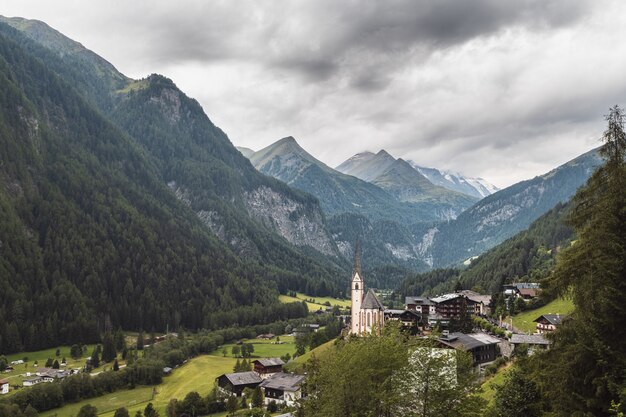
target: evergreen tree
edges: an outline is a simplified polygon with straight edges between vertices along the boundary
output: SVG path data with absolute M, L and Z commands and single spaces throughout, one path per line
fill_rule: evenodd
M 138 350 L 143 350 L 144 346 L 144 339 L 143 332 L 140 331 L 137 337 L 136 348 Z
M 237 359 L 233 369 L 234 373 L 241 372 L 241 363 L 239 359 Z
M 553 348 L 540 356 L 535 364 L 536 376 L 535 380 L 545 397 L 546 408 L 552 408 L 556 415 L 607 415 L 612 401 L 618 402 L 626 389 L 626 309 L 626 204 L 626 134 L 624 130 L 625 112 L 616 105 L 606 117 L 608 125 L 603 137 L 604 143 L 600 151 L 606 162 L 591 177 L 586 186 L 579 190 L 573 200 L 574 206 L 569 217 L 569 223 L 574 227 L 578 240 L 562 253 L 549 284 L 549 289 L 560 295 L 571 296 L 575 306 L 574 311 L 569 318 L 564 320 L 554 336 Z
M 116 332 L 114 337 L 115 343 L 115 347 L 116 351 L 120 351 L 120 352 L 126 349 L 126 342 L 124 334 L 120 326 Z
M 159 417 L 159 413 L 158 412 L 154 407 L 152 403 L 150 403 L 152 402 L 148 403 L 144 410 L 144 414 L 143 412 L 144 417 Z
M 252 406 L 257 408 L 261 408 L 263 405 L 263 396 L 261 390 L 259 386 L 255 387 L 252 393 L 251 400 Z
M 115 359 L 113 366 L 113 371 L 119 371 L 119 364 L 117 359 Z
M 83 406 L 82 406 L 79 411 L 77 415 L 77 417 L 97 417 L 97 408 L 91 405 L 92 404 L 87 404 Z
M 490 411 L 489 416 L 500 417 L 539 417 L 541 414 L 539 404 L 540 395 L 536 385 L 520 367 L 515 367 L 505 375 L 505 383 L 497 388 L 495 396 L 495 407 Z
M 111 362 L 117 355 L 115 345 L 115 341 L 113 336 L 110 332 L 106 332 L 103 338 L 102 361 L 106 363 Z
M 52 366 L 53 369 L 60 369 L 60 365 L 58 361 L 58 360 L 55 359 Z
M 239 403 L 236 396 L 232 395 L 230 395 L 227 400 L 226 403 L 226 409 L 229 414 L 229 415 L 233 415 L 238 409 L 239 407 Z
M 129 413 L 127 409 L 123 407 L 119 408 L 115 411 L 114 417 L 129 417 Z

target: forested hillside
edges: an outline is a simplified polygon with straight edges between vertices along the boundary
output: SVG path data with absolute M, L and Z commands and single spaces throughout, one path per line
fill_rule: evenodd
M 570 244 L 573 238 L 573 231 L 564 221 L 569 211 L 570 204 L 559 204 L 532 224 L 528 230 L 521 232 L 473 260 L 468 267 L 462 270 L 454 269 L 437 270 L 413 276 L 403 281 L 398 287 L 398 291 L 401 296 L 427 294 L 437 294 L 453 290 L 457 282 L 464 289 L 476 289 L 490 294 L 500 291 L 503 284 L 515 281 L 527 281 L 538 282 L 545 279 L 554 266 L 558 253 Z
M 293 257 L 283 257 L 283 263 L 288 269 L 241 260 L 225 245 L 214 238 L 193 210 L 179 200 L 162 181 L 159 162 L 104 117 L 67 82 L 49 69 L 62 64 L 53 60 L 42 62 L 32 51 L 45 52 L 23 38 L 20 42 L 25 48 L 8 38 L 19 39 L 19 34 L 2 24 L 0 36 L 0 142 L 0 279 L 3 295 L 0 301 L 0 351 L 7 352 L 36 349 L 62 343 L 95 341 L 103 329 L 122 326 L 127 329 L 161 330 L 168 328 L 217 328 L 236 324 L 243 325 L 305 315 L 302 305 L 281 305 L 276 302 L 278 291 L 296 288 L 331 292 L 336 291 L 336 277 L 292 249 Z

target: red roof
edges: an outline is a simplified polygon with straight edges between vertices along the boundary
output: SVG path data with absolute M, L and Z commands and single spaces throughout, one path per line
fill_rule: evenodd
M 5 379 L 1 379 L 3 380 L 0 380 L 0 385 L 9 384 L 9 381 Z

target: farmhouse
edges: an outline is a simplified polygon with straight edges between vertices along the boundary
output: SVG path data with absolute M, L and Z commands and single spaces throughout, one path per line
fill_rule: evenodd
M 33 377 L 35 378 L 31 378 L 23 380 L 22 385 L 25 387 L 32 386 L 40 383 L 43 382 L 43 378 L 39 377 Z
M 419 313 L 428 315 L 432 315 L 436 314 L 435 303 L 431 300 L 427 298 L 423 297 L 416 297 L 412 296 L 410 297 L 406 296 L 405 299 L 405 309 Z
M 438 340 L 443 346 L 461 350 L 471 353 L 473 358 L 473 364 L 478 365 L 495 360 L 497 352 L 496 347 L 500 340 L 483 333 L 466 334 L 457 332 L 453 333 L 448 333 L 445 331 Z
M 554 331 L 561 323 L 562 316 L 555 314 L 544 314 L 533 321 L 537 323 L 536 328 L 537 332 L 541 334 L 544 333 L 548 333 Z
M 241 396 L 245 388 L 255 389 L 262 381 L 261 377 L 255 372 L 250 371 L 248 372 L 242 372 L 227 374 L 223 374 L 217 378 L 218 386 L 223 390 L 234 394 L 237 396 Z
M 403 327 L 410 328 L 417 328 L 421 325 L 424 326 L 423 317 L 427 316 L 412 310 L 400 310 L 388 309 L 384 311 L 385 322 L 392 320 L 396 320 L 401 322 Z
M 1 379 L 3 380 L 0 380 L 0 395 L 8 394 L 9 392 L 9 381 L 5 379 Z
M 351 285 L 351 318 L 350 333 L 358 335 L 367 334 L 371 334 L 374 329 L 379 332 L 384 325 L 384 314 L 385 308 L 370 288 L 364 296 L 364 281 L 361 269 L 361 262 L 360 245 L 357 240 L 355 251 L 355 259 Z
M 505 284 L 503 287 L 505 296 L 510 296 L 519 297 L 523 298 L 527 300 L 537 297 L 540 291 L 540 287 L 538 283 L 514 283 L 510 284 Z
M 302 375 L 278 373 L 262 382 L 259 386 L 264 390 L 266 404 L 273 400 L 274 401 L 290 406 L 294 405 L 296 401 L 303 397 L 301 389 L 301 385 L 306 377 Z
M 277 373 L 282 372 L 284 363 L 280 358 L 271 358 L 267 359 L 258 359 L 253 362 L 254 368 L 254 372 L 258 374 L 262 379 L 266 379 Z
M 540 349 L 548 349 L 551 342 L 543 337 L 541 334 L 530 335 L 520 334 L 513 334 L 510 341 L 513 346 L 513 351 L 519 346 L 523 344 L 527 345 L 529 349 L 528 351 L 529 355 Z

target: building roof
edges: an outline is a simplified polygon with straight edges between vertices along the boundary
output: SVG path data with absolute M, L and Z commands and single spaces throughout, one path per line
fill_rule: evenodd
M 497 344 L 500 340 L 483 333 L 466 334 L 457 332 L 453 333 L 450 333 L 448 337 L 440 337 L 439 341 L 445 345 L 459 349 L 470 350 L 480 346 L 487 346 L 493 344 Z
M 434 303 L 438 304 L 455 299 L 460 297 L 464 297 L 470 301 L 475 301 L 468 298 L 468 297 L 461 293 L 448 293 L 431 299 Z
M 413 304 L 426 305 L 431 305 L 435 304 L 429 299 L 424 297 L 420 297 L 409 296 L 405 297 L 405 305 Z
M 9 384 L 9 381 L 6 379 L 0 379 L 0 385 Z
M 539 283 L 533 283 L 524 282 L 520 283 L 516 283 L 506 284 L 502 287 L 509 288 L 516 288 L 519 290 L 525 288 L 529 289 L 527 288 L 539 289 L 540 287 Z
M 486 305 L 490 304 L 491 300 L 491 296 L 489 295 L 485 295 L 469 290 L 463 290 L 458 292 L 459 293 L 465 295 L 468 299 L 478 303 L 482 303 Z
M 528 335 L 524 334 L 513 334 L 511 337 L 511 344 L 519 344 L 540 345 L 549 345 L 551 342 L 539 334 Z
M 274 389 L 284 391 L 297 391 L 300 387 L 301 383 L 304 381 L 305 377 L 304 375 L 300 375 L 283 373 L 277 373 L 272 376 L 264 381 L 260 385 L 261 387 L 266 388 Z
M 381 302 L 378 299 L 372 289 L 369 289 L 366 294 L 361 305 L 361 309 L 370 309 L 383 310 L 385 309 Z
M 531 297 L 535 297 L 537 296 L 539 291 L 541 291 L 537 288 L 521 288 L 520 287 L 519 292 L 522 296 L 526 295 Z
M 546 319 L 549 323 L 555 326 L 557 326 L 561 324 L 562 316 L 557 314 L 545 314 L 541 316 L 540 316 L 536 319 L 533 321 L 536 322 L 540 321 L 542 317 Z
M 241 372 L 229 374 L 222 375 L 225 376 L 233 386 L 245 385 L 250 384 L 259 384 L 262 380 L 259 375 L 251 371 L 246 372 Z
M 285 364 L 283 360 L 279 358 L 268 358 L 264 359 L 259 359 L 254 361 L 253 363 L 259 363 L 264 366 L 266 367 L 273 366 L 281 366 Z

